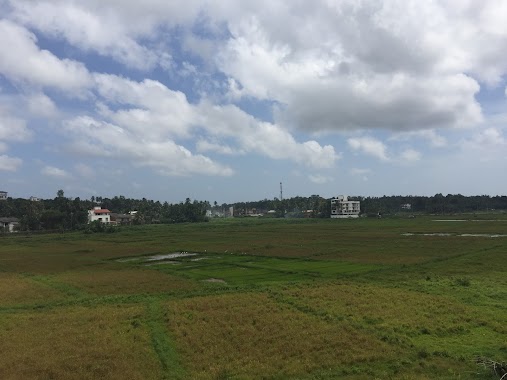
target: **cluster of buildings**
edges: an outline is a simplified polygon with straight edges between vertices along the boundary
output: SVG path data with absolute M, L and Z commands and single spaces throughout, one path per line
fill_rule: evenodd
M 88 210 L 88 223 L 96 221 L 107 224 L 120 225 L 132 224 L 137 211 L 132 211 L 127 214 L 112 213 L 110 210 L 95 206 L 92 210 Z M 356 201 L 348 200 L 348 196 L 342 195 L 331 199 L 331 218 L 358 218 L 360 211 L 360 201 Z M 13 232 L 19 224 L 18 218 L 0 217 L 0 231 L 4 231 Z M 267 214 L 275 213 L 275 209 L 264 212 L 253 209 L 241 213 L 241 216 L 262 216 L 264 213 Z M 222 212 L 220 216 L 228 217 L 239 216 L 232 206 L 227 210 Z M 6 191 L 0 191 L 0 201 L 7 200 L 8 194 Z M 309 217 L 313 217 L 313 210 L 304 210 L 305 216 Z M 35 202 L 41 200 L 33 195 L 29 200 Z M 401 205 L 405 209 L 410 209 L 410 205 Z M 210 216 L 219 216 L 210 212 Z
M 19 224 L 19 220 L 18 218 L 10 217 L 0 217 L 0 232 L 4 231 L 7 232 L 12 232 L 16 229 Z M 0 201 L 7 200 L 8 196 L 8 192 L 4 191 L 0 191 Z
M 128 214 L 124 214 L 114 213 L 107 209 L 103 209 L 100 207 L 95 207 L 91 210 L 88 210 L 88 223 L 96 221 L 107 224 L 120 225 L 125 225 L 132 224 L 135 215 L 138 211 L 132 211 Z

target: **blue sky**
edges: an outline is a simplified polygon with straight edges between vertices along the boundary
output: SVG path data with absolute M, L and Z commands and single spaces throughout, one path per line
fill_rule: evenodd
M 307 2 L 269 1 L 139 1 L 0 0 L 0 188 L 15 197 L 54 197 L 59 188 L 69 197 L 113 196 L 117 195 L 179 202 L 187 197 L 221 203 L 272 198 L 279 195 L 279 182 L 283 182 L 285 197 L 318 194 L 327 198 L 340 194 L 362 195 L 505 194 L 507 186 L 506 91 L 507 53 L 507 5 L 497 1 L 321 1 Z

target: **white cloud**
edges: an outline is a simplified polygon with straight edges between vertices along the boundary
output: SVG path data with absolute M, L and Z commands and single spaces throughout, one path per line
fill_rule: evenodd
M 64 127 L 70 137 L 89 147 L 88 152 L 97 156 L 108 155 L 126 160 L 137 166 L 146 166 L 154 168 L 161 173 L 169 175 L 180 175 L 199 174 L 228 176 L 234 174 L 232 169 L 214 162 L 207 157 L 200 155 L 194 155 L 187 149 L 171 140 L 160 141 L 148 140 L 116 125 L 91 118 L 82 116 L 66 121 Z
M 197 151 L 202 152 L 215 152 L 220 154 L 229 155 L 235 155 L 244 154 L 244 151 L 234 149 L 228 145 L 217 143 L 217 142 L 199 139 L 196 144 Z
M 388 161 L 389 159 L 387 155 L 387 148 L 384 143 L 374 138 L 370 137 L 360 137 L 356 138 L 348 138 L 347 142 L 350 148 L 355 151 L 359 151 L 363 153 L 377 158 L 383 161 Z
M 31 95 L 26 98 L 27 103 L 30 113 L 36 116 L 39 116 L 47 118 L 52 118 L 56 116 L 58 112 L 55 103 L 48 96 L 43 93 L 36 93 Z
M 31 138 L 32 134 L 26 126 L 26 121 L 9 115 L 6 110 L 5 110 L 0 107 L 0 140 L 9 141 L 15 141 L 26 142 Z
M 158 141 L 170 137 L 188 137 L 195 111 L 193 107 L 188 101 L 184 93 L 177 91 L 172 91 L 160 82 L 148 79 L 138 82 L 112 75 L 95 74 L 95 80 L 98 94 L 115 107 L 117 111 L 112 111 L 106 106 L 101 106 L 100 111 L 103 116 L 133 133 Z M 120 109 L 118 105 L 128 106 Z
M 400 159 L 402 163 L 409 163 L 413 162 L 418 161 L 421 159 L 421 153 L 411 148 L 408 148 L 403 151 L 400 156 Z
M 39 1 L 35 3 L 31 1 L 16 0 L 11 2 L 14 10 L 12 17 L 18 21 L 43 33 L 48 36 L 59 39 L 63 38 L 70 44 L 79 48 L 84 51 L 93 51 L 103 56 L 110 57 L 128 67 L 143 70 L 154 69 L 157 65 L 165 69 L 170 68 L 172 64 L 171 54 L 165 51 L 166 46 L 152 42 L 152 36 L 156 34 L 160 23 L 167 25 L 171 19 L 177 19 L 177 15 L 182 13 L 183 8 L 191 7 L 188 1 L 178 10 L 178 5 L 153 2 L 148 6 L 140 6 L 131 2 L 123 2 L 117 4 L 91 1 L 86 2 L 64 1 Z
M 88 71 L 82 63 L 66 59 L 61 60 L 53 54 L 47 50 L 41 50 L 37 45 L 37 39 L 34 34 L 23 27 L 3 18 L 0 22 L 0 50 L 10 54 L 0 54 L 0 74 L 2 74 L 12 81 L 27 82 L 36 86 L 51 87 L 70 92 L 75 95 L 80 92 L 90 84 L 90 77 Z
M 111 75 L 96 74 L 95 78 L 98 93 L 107 103 L 112 105 L 116 110 L 112 112 L 106 103 L 99 106 L 99 114 L 111 123 L 121 129 L 123 137 L 129 135 L 139 144 L 140 139 L 147 142 L 173 141 L 177 138 L 187 138 L 200 135 L 203 129 L 210 138 L 198 138 L 197 147 L 200 152 L 211 151 L 222 154 L 245 153 L 256 153 L 275 159 L 287 159 L 303 165 L 318 168 L 331 168 L 339 156 L 331 145 L 322 146 L 314 140 L 298 143 L 290 132 L 275 124 L 261 121 L 233 105 L 216 105 L 204 100 L 196 105 L 190 104 L 183 93 L 171 90 L 158 81 L 148 80 L 138 82 Z M 238 146 L 220 145 L 210 142 L 228 139 Z
M 364 128 L 383 128 L 395 130 L 411 130 L 435 127 L 457 127 L 475 125 L 482 120 L 481 108 L 473 96 L 480 90 L 477 81 L 466 73 L 476 68 L 470 66 L 469 56 L 460 53 L 469 51 L 468 43 L 462 38 L 457 52 L 452 50 L 455 38 L 462 32 L 461 26 L 451 30 L 447 18 L 453 17 L 452 10 L 439 5 L 413 1 L 402 7 L 384 3 L 365 1 L 353 5 L 349 2 L 284 6 L 279 2 L 259 8 L 254 17 L 241 17 L 229 21 L 232 35 L 220 53 L 217 63 L 221 70 L 230 76 L 229 83 L 239 83 L 242 94 L 264 99 L 274 99 L 282 104 L 278 112 L 278 120 L 286 125 L 294 125 L 307 130 L 336 130 Z M 281 7 L 285 16 L 282 29 L 279 19 L 272 16 L 273 10 Z M 472 26 L 471 21 L 462 13 L 466 26 Z M 500 57 L 496 57 L 495 64 L 505 66 Z M 483 71 L 477 66 L 477 77 L 483 77 Z M 450 62 L 458 56 L 460 62 Z M 473 54 L 482 54 L 478 48 Z
M 434 130 L 419 130 L 421 131 L 416 131 L 397 133 L 390 137 L 389 140 L 394 141 L 406 141 L 415 138 L 420 138 L 429 141 L 431 146 L 436 148 L 440 148 L 447 147 L 448 143 L 447 139 L 443 136 L 439 134 Z
M 506 141 L 503 135 L 502 131 L 496 128 L 487 128 L 475 136 L 473 142 L 477 144 L 482 146 L 501 145 L 505 145 Z
M 51 177 L 59 179 L 63 179 L 71 177 L 70 176 L 65 170 L 51 166 L 46 166 L 41 170 L 41 174 Z
M 0 153 L 5 153 L 8 149 L 8 148 L 7 144 L 4 143 L 0 141 Z
M 287 159 L 306 166 L 317 168 L 328 168 L 333 167 L 335 163 L 340 157 L 335 151 L 333 146 L 329 145 L 321 146 L 318 142 L 311 140 L 301 143 L 296 141 L 290 132 L 276 124 L 260 121 L 233 105 L 219 106 L 203 102 L 198 107 L 196 114 L 198 118 L 197 125 L 207 130 L 211 135 L 228 137 L 236 140 L 241 151 L 261 154 L 274 159 Z
M 0 170 L 3 171 L 17 171 L 18 169 L 22 164 L 22 160 L 19 158 L 14 157 L 10 157 L 6 155 L 0 155 Z
M 500 127 L 489 127 L 477 133 L 466 139 L 462 139 L 459 143 L 462 152 L 467 156 L 471 156 L 476 157 L 476 160 L 480 162 L 487 162 L 489 166 L 493 162 L 503 163 L 507 162 L 506 147 L 507 149 L 507 140 L 504 136 L 503 131 Z

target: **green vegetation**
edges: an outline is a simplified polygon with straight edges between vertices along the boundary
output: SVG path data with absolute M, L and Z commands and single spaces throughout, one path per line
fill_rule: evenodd
M 114 234 L 71 232 L 41 235 L 12 234 L 0 236 L 0 378 L 80 379 L 97 378 L 173 379 L 496 379 L 489 369 L 475 364 L 477 356 L 504 363 L 507 358 L 507 278 L 506 274 L 507 218 L 497 215 L 449 217 L 466 221 L 434 221 L 435 217 L 342 220 L 310 219 L 219 219 L 206 223 L 191 223 L 121 227 Z

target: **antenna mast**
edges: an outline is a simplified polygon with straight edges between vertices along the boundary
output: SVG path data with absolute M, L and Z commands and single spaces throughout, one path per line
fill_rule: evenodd
M 282 182 L 280 182 L 280 201 L 284 200 L 283 199 L 283 195 Z

